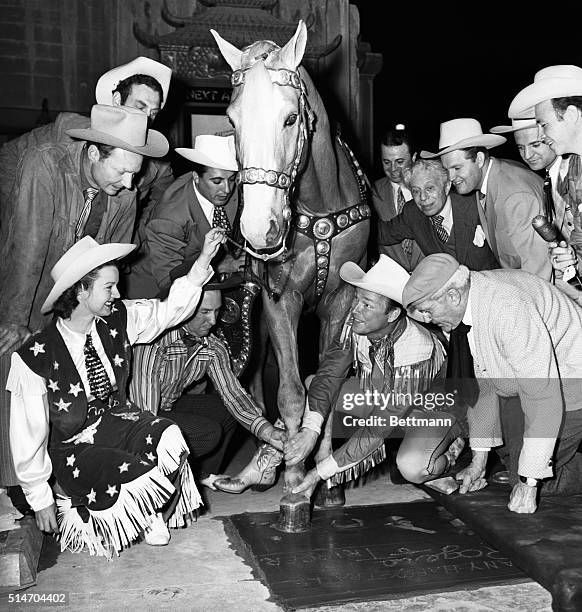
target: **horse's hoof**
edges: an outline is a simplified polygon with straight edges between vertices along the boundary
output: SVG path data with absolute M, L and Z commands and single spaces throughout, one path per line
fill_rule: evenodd
M 299 464 L 294 466 L 287 466 L 284 473 L 284 483 L 283 492 L 286 494 L 291 494 L 292 489 L 298 486 L 303 482 L 306 473 L 305 468 L 303 464 Z
M 338 485 L 328 488 L 326 484 L 322 483 L 316 490 L 313 500 L 314 505 L 320 507 L 339 507 L 345 505 L 345 497 L 344 488 L 342 485 Z
M 278 521 L 275 527 L 277 530 L 289 533 L 299 533 L 309 530 L 311 525 L 310 516 L 310 504 L 308 499 L 302 494 L 290 494 L 285 496 L 281 499 L 280 506 L 280 511 Z

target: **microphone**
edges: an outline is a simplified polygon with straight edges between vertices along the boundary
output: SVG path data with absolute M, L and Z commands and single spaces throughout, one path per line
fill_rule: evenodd
M 532 225 L 535 231 L 547 242 L 568 242 L 566 238 L 556 226 L 549 222 L 545 215 L 537 215 L 532 220 Z M 575 266 L 571 265 L 566 268 L 563 273 L 564 279 L 568 278 L 567 282 L 571 285 L 582 291 L 582 282 L 576 270 Z

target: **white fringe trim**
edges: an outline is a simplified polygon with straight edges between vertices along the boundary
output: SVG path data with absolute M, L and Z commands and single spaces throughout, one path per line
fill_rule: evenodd
M 140 536 L 148 525 L 151 515 L 170 498 L 175 489 L 171 482 L 155 467 L 131 482 L 120 484 L 120 492 L 116 501 L 110 508 L 103 510 L 89 510 L 89 521 L 85 523 L 76 509 L 71 506 L 71 498 L 58 495 L 56 501 L 58 509 L 58 520 L 60 531 L 61 552 L 67 549 L 74 553 L 81 552 L 86 546 L 91 555 L 102 556 L 111 559 L 114 553 L 118 556 L 120 551 Z
M 375 450 L 363 459 L 357 463 L 344 468 L 340 468 L 341 471 L 337 473 L 326 481 L 328 488 L 353 480 L 355 480 L 375 466 L 382 462 L 386 459 L 386 452 L 385 445 L 383 442 L 380 447 Z
M 181 483 L 180 496 L 174 511 L 168 520 L 168 527 L 173 528 L 186 527 L 192 520 L 196 520 L 196 511 L 203 503 L 195 483 L 188 461 L 184 459 L 180 471 L 180 479 Z M 170 425 L 162 434 L 157 447 L 158 463 L 159 469 L 166 475 L 176 471 L 180 466 L 182 455 L 188 455 L 189 451 L 180 429 L 177 425 Z

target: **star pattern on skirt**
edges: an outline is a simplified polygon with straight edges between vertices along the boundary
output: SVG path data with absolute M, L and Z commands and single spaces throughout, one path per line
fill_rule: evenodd
M 155 456 L 152 452 L 150 452 L 146 454 L 146 456 L 151 462 L 155 462 L 156 457 Z
M 149 463 L 143 460 L 140 460 L 140 463 L 144 465 L 149 466 Z
M 120 473 L 125 472 L 127 472 L 130 465 L 129 463 L 125 462 L 118 466 L 118 468 Z
M 69 394 L 73 394 L 76 398 L 81 391 L 82 393 L 81 384 L 80 382 L 74 385 L 70 382 L 70 387 Z
M 112 485 L 108 485 L 108 487 L 106 491 L 106 493 L 112 497 L 117 494 L 117 489 L 116 487 Z
M 91 503 L 95 503 L 96 499 L 96 493 L 93 488 L 92 488 L 89 494 L 86 495 L 86 496 L 88 500 L 88 504 Z
M 55 371 L 59 369 L 59 364 L 56 360 L 53 364 L 53 368 Z
M 114 338 L 118 335 L 118 331 L 115 329 L 111 329 L 110 331 L 110 335 Z
M 58 409 L 59 412 L 62 411 L 68 412 L 68 408 L 71 404 L 73 402 L 65 402 L 63 398 L 60 398 L 59 402 L 54 402 L 54 404 Z
M 71 466 L 72 467 L 74 465 L 76 458 L 74 454 L 69 455 L 71 456 L 66 457 L 66 462 L 67 466 Z
M 79 474 L 80 474 L 80 470 L 77 468 L 76 467 L 73 471 L 73 476 L 74 478 L 78 478 Z
M 45 353 L 44 347 L 45 345 L 44 343 L 42 344 L 35 342 L 33 347 L 30 347 L 30 349 L 34 354 L 35 358 L 40 353 Z
M 48 387 L 54 392 L 56 392 L 60 390 L 58 384 L 58 382 L 53 380 L 49 378 L 49 382 Z
M 153 444 L 153 440 L 150 434 L 146 438 L 146 443 L 149 445 Z
M 113 360 L 115 365 L 115 366 L 120 367 L 122 366 L 122 364 L 125 360 L 122 358 L 117 354 L 116 354 Z

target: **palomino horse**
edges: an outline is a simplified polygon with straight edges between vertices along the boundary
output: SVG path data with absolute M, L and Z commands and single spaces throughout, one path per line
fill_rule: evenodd
M 321 98 L 304 68 L 299 66 L 305 49 L 308 30 L 301 20 L 294 36 L 282 49 L 271 41 L 258 41 L 241 51 L 212 31 L 222 54 L 232 69 L 233 93 L 227 114 L 234 127 L 240 170 L 236 178 L 242 187 L 243 207 L 241 215 L 241 231 L 247 242 L 247 251 L 254 255 L 253 267 L 257 271 L 261 268 L 267 287 L 263 292 L 264 315 L 279 368 L 278 408 L 289 436 L 298 432 L 305 406 L 305 390 L 299 375 L 297 329 L 299 318 L 305 306 L 315 311 L 320 321 L 319 353 L 320 357 L 338 332 L 349 310 L 353 297 L 352 287 L 339 279 L 338 269 L 347 260 L 365 265 L 370 213 L 364 177 L 350 150 L 332 130 Z M 304 473 L 303 465 L 285 468 L 285 485 L 287 490 L 299 483 Z M 318 454 L 328 455 L 332 437 L 327 433 L 327 444 L 320 444 Z

